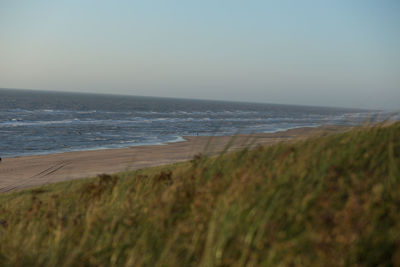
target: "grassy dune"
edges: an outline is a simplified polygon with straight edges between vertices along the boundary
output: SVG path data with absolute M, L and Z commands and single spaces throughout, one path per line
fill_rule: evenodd
M 340 134 L 319 137 L 290 144 L 281 144 L 227 154 L 214 158 L 199 156 L 189 162 L 109 176 L 105 175 L 96 178 L 56 184 L 45 187 L 0 195 L 0 266 L 107 266 L 111 265 L 124 266 L 256 266 L 337 266 L 348 265 L 371 266 L 380 264 L 384 266 L 400 265 L 400 122 L 386 127 L 367 127 Z

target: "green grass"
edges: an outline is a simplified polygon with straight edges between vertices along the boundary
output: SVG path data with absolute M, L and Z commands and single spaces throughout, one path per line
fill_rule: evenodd
M 344 133 L 315 138 L 290 144 L 286 143 L 221 155 L 215 158 L 199 156 L 188 162 L 84 180 L 60 183 L 39 188 L 0 195 L 0 265 L 5 266 L 187 266 L 350 266 L 400 266 L 400 122 L 386 127 L 363 127 Z

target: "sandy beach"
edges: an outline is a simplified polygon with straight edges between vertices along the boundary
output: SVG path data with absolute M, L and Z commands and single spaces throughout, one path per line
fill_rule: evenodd
M 274 133 L 243 135 L 238 135 L 233 138 L 229 136 L 222 136 L 208 137 L 204 136 L 184 137 L 185 141 L 163 145 L 139 146 L 126 148 L 71 152 L 43 155 L 8 158 L 4 158 L 0 164 L 0 192 L 5 192 L 73 179 L 90 177 L 103 173 L 115 173 L 123 171 L 132 170 L 153 166 L 168 164 L 188 160 L 198 153 L 203 153 L 212 155 L 221 152 L 229 144 L 230 150 L 234 150 L 253 145 L 268 145 L 282 141 L 294 140 L 327 133 L 342 131 L 344 127 L 328 126 L 314 128 L 310 127 L 293 129 Z

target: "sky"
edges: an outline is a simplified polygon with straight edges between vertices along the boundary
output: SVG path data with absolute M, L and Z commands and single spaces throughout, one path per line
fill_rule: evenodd
M 290 1 L 222 0 L 182 1 L 162 0 L 158 1 L 50 0 L 0 0 L 0 88 L 12 88 L 174 97 L 306 105 L 367 108 L 380 109 L 400 109 L 400 0 L 338 0 L 334 1 L 314 0 Z

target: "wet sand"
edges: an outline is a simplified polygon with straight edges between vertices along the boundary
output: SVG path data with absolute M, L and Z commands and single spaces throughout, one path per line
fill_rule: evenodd
M 5 192 L 79 178 L 92 177 L 98 174 L 105 173 L 115 173 L 123 171 L 132 170 L 153 166 L 168 164 L 188 160 L 198 153 L 203 153 L 212 155 L 221 152 L 229 144 L 230 150 L 235 150 L 252 145 L 269 145 L 278 142 L 300 139 L 322 134 L 343 131 L 345 127 L 327 126 L 315 128 L 309 127 L 300 128 L 274 133 L 243 135 L 238 135 L 234 138 L 226 136 L 210 137 L 197 136 L 195 137 L 183 137 L 187 141 L 163 145 L 141 146 L 117 149 L 109 149 L 89 151 L 83 151 L 54 154 L 8 158 L 4 158 L 0 164 L 0 192 Z

